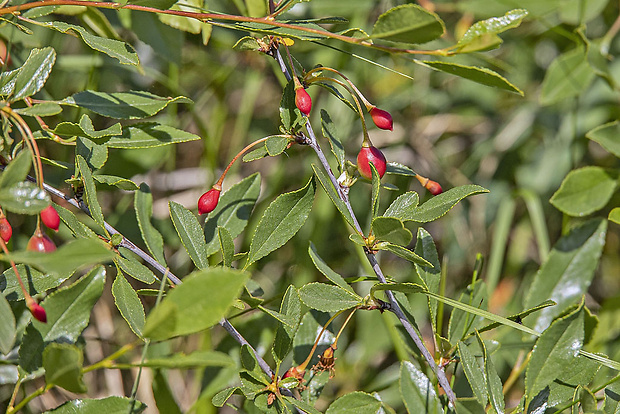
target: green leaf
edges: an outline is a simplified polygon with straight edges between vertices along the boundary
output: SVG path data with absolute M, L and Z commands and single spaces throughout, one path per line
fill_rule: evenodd
M 471 195 L 490 192 L 486 189 L 477 185 L 466 185 L 450 189 L 438 195 L 433 197 L 423 204 L 414 209 L 412 213 L 402 218 L 403 221 L 414 221 L 423 223 L 436 220 L 444 215 L 456 205 L 461 200 Z
M 43 26 L 63 33 L 79 35 L 87 46 L 93 49 L 103 53 L 118 60 L 122 64 L 127 64 L 137 66 L 141 65 L 138 55 L 131 45 L 121 41 L 97 36 L 89 32 L 84 28 L 80 26 L 70 24 L 63 22 L 56 21 L 42 23 Z
M 393 201 L 383 215 L 385 217 L 392 217 L 398 219 L 402 221 L 406 221 L 408 217 L 414 213 L 415 209 L 418 205 L 419 201 L 419 195 L 415 192 L 411 191 L 400 195 L 397 199 Z
M 507 319 L 517 322 L 520 321 L 527 316 L 533 313 L 543 309 L 551 306 L 555 306 L 557 304 L 551 300 L 547 300 L 538 305 L 531 308 L 518 313 L 507 317 Z M 477 330 L 480 333 L 482 333 L 496 328 L 500 326 L 501 324 L 497 322 L 494 322 L 483 327 Z
M 555 192 L 550 200 L 551 204 L 562 212 L 571 216 L 583 217 L 599 210 L 603 208 L 609 201 L 618 187 L 618 174 L 614 171 L 595 166 L 589 166 L 570 171 L 563 181 L 559 189 Z
M 0 354 L 8 354 L 11 350 L 15 341 L 16 335 L 16 321 L 12 309 L 4 295 L 6 289 L 2 289 L 4 294 L 0 294 Z
M 228 231 L 225 227 L 218 226 L 218 237 L 222 253 L 223 267 L 230 267 L 234 260 L 235 250 L 234 241 L 232 237 Z
M 246 227 L 252 211 L 260 193 L 261 176 L 258 172 L 250 176 L 243 179 L 221 195 L 217 207 L 209 214 L 204 226 L 204 233 L 207 244 L 207 255 L 211 255 L 220 249 L 219 240 L 216 233 L 218 227 L 224 227 L 230 234 L 233 239 L 239 235 Z
M 102 168 L 105 164 L 108 158 L 108 148 L 102 145 L 99 145 L 89 139 L 81 137 L 77 137 L 76 142 L 75 154 L 83 157 L 91 170 L 96 170 Z
M 222 407 L 231 396 L 241 388 L 238 387 L 229 387 L 219 392 L 213 396 L 211 401 L 214 406 L 220 408 L 218 407 Z
M 527 367 L 525 379 L 525 393 L 529 401 L 540 391 L 554 381 L 565 368 L 574 362 L 583 344 L 584 334 L 583 302 L 569 313 L 553 321 L 537 340 Z
M 40 333 L 31 323 L 26 326 L 24 337 L 22 338 L 22 342 L 19 349 L 19 367 L 29 373 L 36 371 L 42 366 L 42 356 L 45 346 L 44 341 Z
M 518 27 L 523 19 L 529 13 L 524 9 L 515 9 L 508 12 L 503 17 L 494 17 L 478 22 L 471 26 L 459 41 L 455 47 L 460 53 L 484 50 L 489 50 L 486 46 L 496 35 L 509 29 Z
M 170 201 L 169 204 L 170 215 L 176 231 L 185 249 L 197 268 L 202 269 L 208 268 L 208 261 L 207 248 L 202 229 L 195 215 L 184 207 L 176 202 Z
M 400 175 L 404 176 L 415 177 L 416 173 L 410 168 L 402 164 L 394 162 L 387 162 L 386 174 Z
M 71 231 L 75 237 L 82 238 L 93 238 L 97 237 L 95 232 L 94 232 L 86 225 L 79 220 L 74 213 L 63 207 L 57 204 L 53 204 L 59 215 L 61 219 L 67 226 Z
M 77 239 L 63 245 L 53 252 L 45 253 L 29 251 L 18 251 L 10 253 L 10 255 L 1 255 L 0 259 L 5 260 L 11 259 L 17 263 L 22 263 L 36 268 L 48 274 L 52 274 L 56 277 L 65 279 L 78 270 L 94 264 L 103 263 L 110 261 L 115 257 L 115 253 L 111 250 L 107 244 L 98 239 Z
M 480 84 L 516 93 L 522 96 L 524 95 L 523 91 L 496 72 L 487 68 L 474 66 L 470 66 L 448 62 L 434 61 L 424 61 L 414 60 L 415 63 L 443 72 L 464 78 Z
M 550 299 L 556 302 L 557 306 L 546 308 L 536 315 L 534 329 L 540 332 L 549 326 L 553 318 L 575 303 L 580 297 L 586 293 L 599 263 L 599 259 L 604 245 L 607 226 L 607 220 L 595 219 L 575 228 L 559 239 L 536 274 L 524 302 L 525 308 L 530 308 L 545 300 Z
M 98 202 L 96 189 L 90 168 L 83 157 L 80 155 L 76 155 L 76 160 L 77 168 L 81 176 L 84 187 L 84 191 L 86 198 L 86 202 L 91 216 L 95 222 L 99 225 L 101 230 L 105 230 L 104 219 L 100 204 Z
M 502 384 L 499 376 L 489 355 L 488 355 L 486 347 L 480 335 L 477 332 L 476 336 L 479 346 L 482 351 L 482 355 L 484 364 L 484 370 L 485 382 L 487 393 L 491 407 L 495 410 L 496 413 L 504 413 L 505 403 L 502 388 Z
M 50 102 L 43 102 L 41 103 L 37 103 L 30 107 L 20 108 L 14 109 L 14 113 L 15 112 L 23 116 L 37 116 L 44 117 L 56 115 L 62 113 L 62 107 L 56 103 Z
M 173 396 L 167 381 L 161 370 L 156 370 L 155 373 L 152 384 L 152 389 L 158 411 L 161 413 L 182 414 Z
M 127 191 L 136 191 L 139 187 L 131 180 L 116 176 L 99 174 L 101 175 L 93 175 L 93 179 L 98 183 L 116 187 L 119 189 Z
M 374 165 L 371 161 L 369 165 L 371 169 L 371 176 L 372 180 L 371 185 L 372 190 L 371 193 L 371 206 L 372 218 L 374 218 L 378 215 L 380 198 L 381 178 L 378 173 Z
M 258 51 L 261 49 L 261 45 L 260 45 L 255 37 L 248 36 L 244 36 L 236 42 L 234 46 L 233 45 L 233 50 L 240 51 Z
M 51 47 L 47 47 L 42 49 L 32 49 L 26 61 L 19 70 L 15 79 L 13 90 L 13 95 L 10 100 L 12 102 L 32 96 L 42 89 L 50 74 L 56 59 L 56 51 Z
M 79 136 L 94 139 L 101 139 L 122 134 L 122 127 L 120 123 L 116 123 L 106 129 L 100 130 L 95 130 L 92 120 L 87 114 L 83 114 L 80 119 L 79 123 L 65 122 L 60 123 L 51 131 L 57 135 L 70 137 L 75 136 Z
M 617 381 L 605 387 L 605 401 L 604 410 L 605 414 L 617 414 L 620 410 L 620 382 Z
M 380 16 L 374 25 L 371 38 L 411 44 L 422 44 L 437 39 L 443 35 L 445 28 L 443 21 L 434 13 L 414 4 L 407 4 L 391 8 Z
M 418 256 L 423 258 L 430 263 L 430 266 L 420 263 L 416 263 L 415 268 L 420 279 L 428 291 L 438 293 L 440 284 L 441 274 L 439 256 L 432 236 L 424 228 L 419 228 L 417 233 L 416 240 L 415 252 Z M 432 323 L 436 328 L 437 314 L 437 301 L 429 297 L 428 304 Z
M 137 336 L 142 337 L 142 332 L 145 322 L 145 314 L 143 306 L 136 292 L 129 282 L 125 278 L 121 272 L 119 271 L 112 286 L 112 293 L 114 297 L 115 305 L 131 329 Z
M 158 16 L 161 22 L 178 30 L 180 30 L 194 34 L 200 34 L 204 26 L 210 26 L 210 24 L 200 20 L 190 17 L 166 14 L 159 14 Z M 195 12 L 202 9 L 204 6 L 203 0 L 180 0 L 173 5 L 169 10 L 176 10 L 190 12 Z
M 263 215 L 257 227 L 252 240 L 245 268 L 256 261 L 282 246 L 295 235 L 305 222 L 309 214 L 312 207 L 316 187 L 314 177 L 312 177 L 306 185 L 299 190 L 278 196 L 269 206 Z
M 264 158 L 265 157 L 269 155 L 269 154 L 267 150 L 264 146 L 261 146 L 245 154 L 242 158 L 243 162 L 249 162 Z
M 337 273 L 329 267 L 319 255 L 314 245 L 310 240 L 308 251 L 309 256 L 317 269 L 325 276 L 336 285 L 352 293 L 354 293 L 353 289 L 344 279 L 341 275 Z
M 609 212 L 608 219 L 609 220 L 616 223 L 616 224 L 620 224 L 620 207 L 617 207 L 613 209 Z
M 0 189 L 0 205 L 5 209 L 12 212 L 20 214 L 37 214 L 42 210 L 50 205 L 50 198 L 46 191 L 36 186 L 36 184 L 29 182 L 20 182 L 8 187 Z
M 3 189 L 25 181 L 32 164 L 32 153 L 28 150 L 22 150 L 17 156 L 11 160 L 4 170 L 0 174 L 0 189 Z
M 40 305 L 45 309 L 47 316 L 47 323 L 42 323 L 33 319 L 32 323 L 46 343 L 56 341 L 75 343 L 83 330 L 87 327 L 92 309 L 103 292 L 105 281 L 105 269 L 101 266 L 97 266 L 86 275 L 70 286 L 58 289 L 44 300 Z
M 284 396 L 284 399 L 295 407 L 302 411 L 303 412 L 310 414 L 321 414 L 321 412 L 313 407 L 313 406 L 303 400 L 299 400 L 295 398 L 286 396 Z
M 562 370 L 558 375 L 557 379 L 552 382 L 549 386 L 548 406 L 555 406 L 568 401 L 572 398 L 576 387 L 580 386 L 584 387 L 591 383 L 602 365 L 598 362 L 582 356 L 579 356 L 573 360 L 571 364 L 565 365 Z
M 274 354 L 281 362 L 285 358 L 292 348 L 293 339 L 301 321 L 301 303 L 299 295 L 296 288 L 291 284 L 286 291 L 280 307 L 279 315 L 283 315 L 285 318 L 278 318 L 282 322 L 276 332 L 273 349 Z
M 410 242 L 413 236 L 409 230 L 405 228 L 403 222 L 395 218 L 381 217 L 376 217 L 372 222 L 371 226 L 372 230 L 372 233 L 378 241 L 384 241 L 395 244 L 405 246 Z
M 58 286 L 67 279 L 70 275 L 59 276 L 54 274 L 48 274 L 42 273 L 35 269 L 18 263 L 17 269 L 26 286 L 26 288 L 30 295 L 33 296 Z M 15 301 L 25 299 L 12 267 L 7 268 L 0 277 L 0 286 L 2 286 L 2 293 L 5 298 L 10 301 Z
M 165 265 L 166 263 L 163 250 L 163 237 L 151 223 L 152 211 L 152 195 L 150 189 L 146 183 L 142 183 L 139 188 L 139 190 L 134 193 L 134 206 L 139 227 L 144 241 L 149 251 L 160 264 Z
M 332 402 L 324 414 L 377 414 L 381 408 L 381 402 L 371 395 L 363 392 L 356 391 L 342 396 Z
M 115 262 L 124 273 L 138 280 L 147 284 L 151 284 L 158 280 L 152 271 L 141 263 L 131 255 L 127 249 L 119 247 L 119 252 L 124 256 L 117 255 L 114 259 Z
M 162 340 L 181 335 L 185 335 L 205 330 L 219 321 L 238 297 L 249 275 L 241 271 L 223 268 L 210 268 L 206 270 L 196 272 L 184 278 L 183 284 L 172 289 L 156 308 L 148 315 L 143 333 L 145 337 L 156 340 Z
M 101 399 L 78 399 L 69 401 L 54 409 L 46 412 L 52 414 L 74 414 L 79 412 L 81 414 L 126 414 L 130 412 L 133 414 L 138 414 L 146 409 L 146 405 L 139 401 L 123 397 L 112 396 Z
M 280 117 L 284 130 L 288 132 L 295 131 L 305 124 L 307 118 L 304 116 L 296 106 L 295 101 L 294 83 L 291 79 L 284 89 L 279 108 Z
M 191 100 L 182 96 L 174 98 L 166 97 L 162 97 L 143 91 L 116 92 L 110 93 L 88 90 L 74 94 L 64 99 L 62 103 L 73 105 L 88 109 L 100 115 L 111 118 L 122 119 L 139 119 L 153 116 L 165 108 L 172 103 L 191 103 Z
M 432 267 L 432 264 L 426 260 L 410 250 L 404 247 L 387 242 L 381 242 L 374 245 L 373 249 L 389 251 L 397 256 L 409 261 L 413 263 L 425 266 Z
M 287 147 L 290 141 L 289 137 L 285 135 L 274 135 L 276 136 L 271 136 L 266 140 L 264 145 L 267 152 L 270 156 L 276 156 L 281 154 Z
M 150 148 L 179 143 L 200 140 L 200 137 L 194 134 L 165 125 L 148 122 L 136 124 L 123 128 L 123 132 L 121 136 L 115 136 L 106 141 L 105 145 L 110 148 L 133 149 Z
M 406 408 L 409 413 L 443 413 L 442 405 L 431 381 L 418 369 L 410 361 L 402 361 L 400 369 L 400 376 L 399 380 L 400 390 L 400 394 Z
M 488 396 L 486 386 L 486 377 L 484 369 L 467 345 L 459 341 L 457 347 L 460 359 L 464 372 L 476 399 L 482 406 L 486 406 L 488 401 Z
M 322 133 L 324 137 L 328 138 L 330 144 L 331 150 L 335 157 L 338 163 L 339 171 L 343 170 L 345 163 L 345 153 L 344 148 L 334 123 L 329 115 L 325 110 L 321 109 L 320 113 L 321 115 L 321 119 Z
M 42 359 L 45 370 L 45 378 L 48 385 L 56 385 L 75 393 L 85 393 L 87 389 L 82 377 L 83 355 L 81 350 L 74 345 L 52 343 L 46 347 L 43 353 Z
M 317 177 L 319 182 L 326 193 L 340 212 L 344 218 L 351 227 L 355 228 L 354 221 L 348 209 L 345 204 L 339 196 L 336 189 L 331 181 L 316 165 L 312 164 L 312 168 L 316 177 Z
M 279 20 L 279 22 L 294 25 L 300 28 L 280 27 L 264 23 L 242 22 L 237 22 L 233 24 L 225 23 L 222 22 L 218 23 L 219 26 L 226 27 L 236 30 L 244 31 L 252 33 L 260 33 L 272 36 L 280 36 L 302 40 L 318 40 L 325 39 L 327 36 L 321 33 L 309 32 L 306 30 L 302 30 L 299 28 L 311 29 L 314 31 L 325 31 L 322 27 L 313 22 L 305 20 Z
M 586 57 L 586 49 L 579 47 L 557 57 L 550 65 L 545 75 L 542 85 L 540 100 L 542 105 L 551 105 L 579 95 L 588 87 L 595 77 L 595 73 L 589 64 Z
M 315 282 L 304 285 L 299 290 L 300 299 L 309 307 L 324 312 L 336 312 L 342 310 L 351 308 L 361 304 L 363 300 L 359 295 L 339 287 Z
M 620 121 L 615 121 L 597 127 L 586 133 L 586 137 L 598 143 L 611 153 L 620 159 L 620 141 L 618 137 L 620 133 Z
M 451 343 L 455 343 L 463 339 L 469 335 L 481 324 L 482 320 L 481 315 L 471 313 L 455 307 L 450 314 L 448 329 L 448 339 Z M 480 279 L 469 285 L 465 291 L 459 297 L 459 302 L 466 304 L 480 310 L 486 310 L 488 303 L 487 287 L 485 282 Z

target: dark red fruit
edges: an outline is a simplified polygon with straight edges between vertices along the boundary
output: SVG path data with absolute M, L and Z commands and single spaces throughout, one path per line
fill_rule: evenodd
M 41 211 L 40 216 L 41 216 L 41 220 L 45 226 L 57 232 L 59 227 L 60 222 L 60 218 L 55 208 L 51 205 Z
M 384 130 L 388 130 L 393 131 L 393 121 L 392 117 L 390 113 L 384 110 L 380 109 L 376 107 L 374 107 L 369 111 L 373 121 L 377 127 Z
M 213 188 L 208 191 L 201 196 L 198 201 L 198 211 L 200 215 L 209 213 L 216 208 L 219 201 L 221 190 Z
M 386 171 L 387 165 L 385 157 L 382 152 L 372 145 L 368 147 L 362 147 L 357 157 L 357 167 L 360 175 L 370 180 L 372 179 L 372 172 L 369 163 L 372 162 L 378 173 L 380 178 L 382 178 Z
M 34 318 L 40 322 L 45 323 L 47 322 L 46 312 L 44 308 L 40 305 L 33 301 L 27 305 L 29 309 Z
M 442 188 L 439 183 L 438 183 L 434 181 L 430 180 L 426 183 L 425 187 L 431 194 L 436 195 L 440 194 L 443 192 Z
M 5 241 L 3 242 L 8 242 L 10 239 L 12 235 L 12 228 L 10 224 L 6 218 L 2 218 L 1 220 L 0 218 L 0 237 Z
M 312 101 L 310 96 L 303 87 L 301 87 L 295 90 L 295 104 L 298 109 L 304 114 L 308 116 L 311 110 L 312 106 Z
M 40 232 L 36 232 L 30 239 L 27 245 L 27 250 L 31 251 L 47 253 L 51 252 L 56 250 L 56 247 L 54 243 L 47 235 Z

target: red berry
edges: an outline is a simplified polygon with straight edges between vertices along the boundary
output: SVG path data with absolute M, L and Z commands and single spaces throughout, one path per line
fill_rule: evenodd
M 53 242 L 47 235 L 37 231 L 30 239 L 27 245 L 27 250 L 31 251 L 40 252 L 46 253 L 51 252 L 56 250 L 56 246 Z
M 393 121 L 392 117 L 390 113 L 384 110 L 380 109 L 376 107 L 374 107 L 369 111 L 373 121 L 377 127 L 384 130 L 388 130 L 393 131 Z
M 298 109 L 304 114 L 308 116 L 311 110 L 312 106 L 312 101 L 310 96 L 303 87 L 301 87 L 295 90 L 295 104 Z
M 434 181 L 430 180 L 426 183 L 425 187 L 431 194 L 436 195 L 440 194 L 443 192 L 442 188 L 439 183 L 438 183 Z
M 40 305 L 33 301 L 28 306 L 30 311 L 34 318 L 40 322 L 45 323 L 47 322 L 46 312 L 44 308 Z
M 2 218 L 1 220 L 0 218 L 0 237 L 5 241 L 3 242 L 8 242 L 10 239 L 12 235 L 12 228 L 10 224 L 6 218 Z
M 209 213 L 216 208 L 219 201 L 221 190 L 213 188 L 208 191 L 201 196 L 198 201 L 198 211 L 200 215 Z
M 360 175 L 368 179 L 372 179 L 372 172 L 369 163 L 372 162 L 378 173 L 381 179 L 385 173 L 387 166 L 385 157 L 382 152 L 372 145 L 368 147 L 362 147 L 357 157 L 357 167 Z
M 59 227 L 60 222 L 60 218 L 55 208 L 51 205 L 41 211 L 40 215 L 42 221 L 45 226 L 57 232 Z
M 301 367 L 292 367 L 284 374 L 283 379 L 286 378 L 293 377 L 299 380 L 300 381 L 302 381 L 306 371 L 302 369 L 299 368 Z

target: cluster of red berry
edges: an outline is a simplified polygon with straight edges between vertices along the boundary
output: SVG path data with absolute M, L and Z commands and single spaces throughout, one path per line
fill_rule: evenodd
M 41 223 L 54 231 L 58 231 L 60 223 L 60 218 L 56 209 L 51 204 L 40 212 L 36 229 L 33 235 L 29 240 L 27 246 L 27 250 L 37 252 L 48 253 L 56 250 L 56 246 L 49 236 L 42 231 Z M 47 317 L 44 308 L 35 301 L 26 289 L 15 264 L 12 260 L 11 265 L 18 281 L 25 299 L 26 305 L 35 319 L 43 323 L 47 323 Z M 0 209 L 0 244 L 4 253 L 9 254 L 7 244 L 13 235 L 13 231 L 12 227 L 1 208 Z

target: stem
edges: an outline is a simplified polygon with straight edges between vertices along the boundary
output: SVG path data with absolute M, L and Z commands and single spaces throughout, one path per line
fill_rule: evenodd
M 352 317 L 354 313 L 358 310 L 358 308 L 354 308 L 348 316 L 347 318 L 340 329 L 337 335 L 333 344 L 332 345 L 334 348 L 335 350 L 337 347 L 337 343 L 340 336 L 344 330 L 344 329 Z
M 367 109 L 370 110 L 375 105 L 372 105 L 352 82 L 343 74 L 337 70 L 329 67 L 320 66 L 312 69 L 306 73 L 306 79 L 313 73 L 324 70 L 332 72 L 337 74 L 343 78 L 351 87 L 356 93 L 359 97 L 364 103 Z
M 48 384 L 42 387 L 41 387 L 34 392 L 27 396 L 18 404 L 13 408 L 7 409 L 6 414 L 11 414 L 19 412 L 21 409 L 33 399 L 43 394 L 49 390 L 55 385 L 52 384 Z
M 15 262 L 11 259 L 9 259 L 12 268 L 16 276 L 18 282 L 23 293 L 26 303 L 33 302 L 34 300 L 26 289 L 21 277 L 17 269 Z M 10 253 L 4 241 L 0 236 L 0 244 L 1 248 L 8 257 Z
M 82 373 L 86 373 L 98 369 L 104 368 L 108 368 L 112 365 L 110 363 L 136 347 L 141 341 L 136 341 L 136 342 L 125 345 L 115 352 L 101 360 L 97 362 L 82 369 Z
M 391 290 L 384 291 L 390 303 L 390 309 L 398 318 L 437 377 L 438 381 L 452 404 L 454 406 L 456 402 L 456 397 L 442 369 L 438 367 L 435 361 L 425 346 L 422 340 L 402 310 Z M 356 231 L 360 234 L 364 234 L 363 233 L 349 200 L 348 195 L 339 185 L 327 160 L 319 145 L 309 120 L 307 121 L 306 127 L 310 140 L 309 145 L 315 152 L 341 199 L 345 204 L 350 213 L 354 223 Z M 368 261 L 372 267 L 377 277 L 381 283 L 388 283 L 378 263 L 375 255 L 369 249 L 365 248 L 364 250 Z M 276 57 L 280 52 L 276 51 Z
M 272 136 L 268 136 L 255 141 L 249 144 L 240 151 L 230 162 L 216 183 L 213 188 L 221 190 L 223 181 L 225 177 L 229 170 L 239 157 L 245 153 L 248 150 L 254 146 L 269 139 Z
M 344 312 L 343 309 L 332 316 L 326 323 L 323 327 L 320 333 L 317 337 L 313 346 L 306 360 L 302 364 L 297 367 L 299 371 L 304 371 L 311 360 L 317 347 L 319 342 L 325 331 L 332 321 L 338 316 Z
M 356 105 L 359 116 L 362 124 L 363 132 L 363 142 L 369 144 L 367 145 L 372 145 L 369 137 L 367 128 L 365 120 L 361 106 L 358 98 L 352 90 L 343 82 L 333 78 L 323 77 L 316 77 L 309 81 L 309 83 L 315 82 L 326 81 L 330 81 L 335 83 L 339 85 L 349 92 L 353 99 Z

